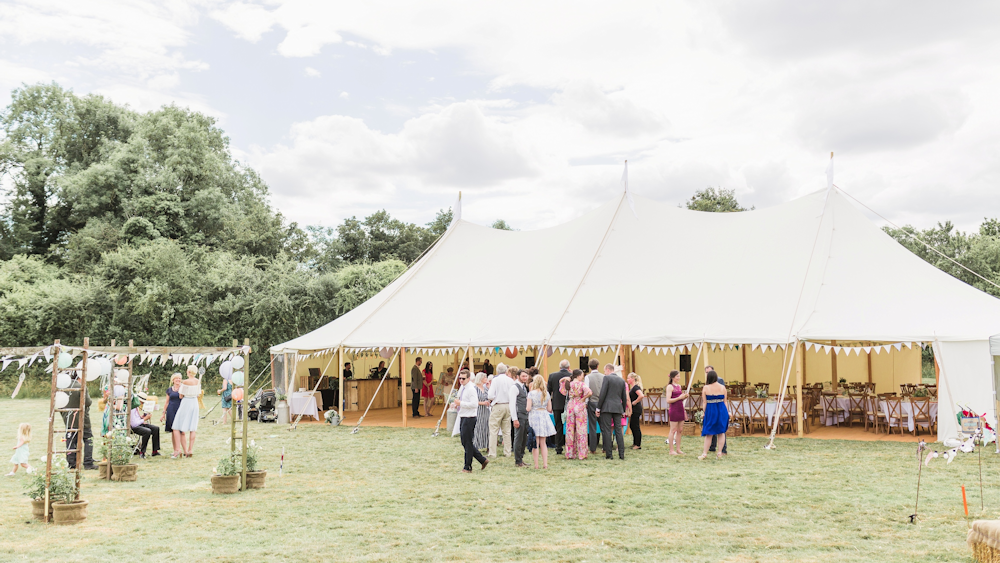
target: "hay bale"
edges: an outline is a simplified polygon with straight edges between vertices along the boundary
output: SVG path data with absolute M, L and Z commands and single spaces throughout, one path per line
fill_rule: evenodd
M 969 531 L 967 537 L 967 542 L 972 549 L 974 559 L 981 563 L 1000 563 L 1000 520 L 978 520 L 973 522 L 972 527 Z

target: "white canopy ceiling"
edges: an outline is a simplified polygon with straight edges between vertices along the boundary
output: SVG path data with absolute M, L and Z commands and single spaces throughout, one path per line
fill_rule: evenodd
M 1000 332 L 1000 301 L 944 273 L 906 250 L 872 223 L 836 189 L 817 192 L 773 208 L 737 213 L 698 213 L 634 195 L 635 213 L 624 195 L 564 225 L 533 231 L 502 231 L 458 220 L 420 261 L 369 301 L 321 328 L 271 348 L 271 352 L 308 352 L 338 347 L 365 348 L 388 346 L 429 347 L 530 345 L 591 346 L 615 344 L 666 345 L 705 341 L 721 343 L 786 343 L 794 340 L 953 341 L 984 340 Z M 485 276 L 483 265 L 495 257 L 517 266 L 493 269 Z

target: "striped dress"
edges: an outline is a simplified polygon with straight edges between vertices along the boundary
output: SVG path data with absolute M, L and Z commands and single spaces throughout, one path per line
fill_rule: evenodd
M 490 409 L 489 405 L 478 405 L 476 424 L 474 434 L 473 443 L 477 449 L 486 450 L 488 443 Z M 478 400 L 482 402 L 488 401 L 488 394 L 486 390 L 477 386 Z

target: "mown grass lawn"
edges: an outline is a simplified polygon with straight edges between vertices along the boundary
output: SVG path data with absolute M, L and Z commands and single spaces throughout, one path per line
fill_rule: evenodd
M 552 458 L 549 471 L 517 470 L 507 457 L 472 475 L 461 474 L 461 448 L 456 438 L 432 438 L 428 430 L 367 428 L 352 436 L 349 427 L 302 425 L 294 433 L 275 425 L 251 424 L 251 436 L 265 448 L 268 488 L 229 496 L 212 495 L 209 480 L 216 461 L 227 449 L 228 427 L 210 425 L 215 413 L 201 425 L 194 458 L 174 461 L 166 457 L 141 461 L 136 483 L 98 482 L 95 472 L 87 472 L 82 495 L 90 501 L 88 521 L 73 527 L 57 527 L 32 520 L 21 476 L 0 479 L 0 560 L 160 561 L 710 561 L 970 561 L 959 485 L 966 484 L 972 514 L 979 513 L 977 456 L 961 454 L 950 466 L 937 459 L 923 473 L 919 525 L 906 523 L 912 511 L 917 471 L 913 444 L 824 440 L 779 440 L 777 451 L 764 451 L 762 438 L 734 438 L 728 460 L 698 462 L 696 440 L 687 438 L 685 458 L 669 457 L 662 438 L 650 437 L 641 453 L 628 450 L 626 462 L 596 456 L 581 463 Z M 13 447 L 17 422 L 28 421 L 34 426 L 33 461 L 44 453 L 47 400 L 4 400 L 0 402 L 0 436 Z M 987 518 L 997 518 L 1000 506 L 999 456 L 983 453 Z M 283 477 L 277 475 L 282 446 L 286 455 Z

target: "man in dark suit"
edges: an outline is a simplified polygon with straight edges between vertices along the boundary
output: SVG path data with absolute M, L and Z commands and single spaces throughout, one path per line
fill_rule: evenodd
M 570 378 L 572 374 L 569 369 L 570 365 L 570 361 L 563 359 L 559 365 L 560 370 L 549 375 L 547 389 L 552 401 L 552 409 L 555 422 L 556 433 L 554 438 L 555 442 L 556 455 L 561 455 L 565 442 L 564 428 L 562 418 L 565 407 L 566 397 L 559 392 L 560 380 L 565 377 Z
M 97 470 L 93 457 L 92 431 L 89 414 L 89 409 L 92 403 L 89 393 L 85 397 L 83 415 L 84 428 L 83 435 L 84 448 L 83 455 L 83 467 L 87 470 Z M 76 449 L 78 442 L 79 420 L 79 412 L 62 412 L 61 414 L 67 429 L 66 436 L 66 449 Z M 65 408 L 80 408 L 80 390 L 68 393 L 69 399 Z M 75 469 L 78 457 L 76 452 L 68 452 L 66 455 L 67 463 L 70 469 Z M 71 383 L 69 388 L 80 389 L 79 371 Z
M 600 397 L 596 410 L 600 420 L 605 455 L 607 459 L 612 459 L 612 433 L 618 445 L 619 458 L 623 460 L 625 451 L 622 423 L 622 416 L 631 413 L 631 407 L 628 397 L 628 390 L 625 380 L 615 373 L 613 364 L 606 364 Z
M 527 467 L 523 460 L 529 424 L 528 421 L 527 402 L 529 375 L 528 370 L 522 370 L 518 375 L 518 379 L 514 386 L 517 393 L 513 406 L 515 407 L 513 419 L 512 423 L 515 429 L 514 449 L 515 461 L 515 467 Z M 512 370 L 519 368 L 510 368 Z
M 591 453 L 595 453 L 598 445 L 600 436 L 598 432 L 599 418 L 597 412 L 597 405 L 599 401 L 604 375 L 598 372 L 599 362 L 595 357 L 589 360 L 588 366 L 591 371 L 584 377 L 584 385 L 591 389 L 592 394 L 589 398 L 587 405 L 588 415 L 588 445 Z
M 415 358 L 415 364 L 411 369 L 411 389 L 412 397 L 411 401 L 412 415 L 414 418 L 421 417 L 419 413 L 419 408 L 421 401 L 420 393 L 423 386 L 424 380 L 423 372 L 420 368 L 422 361 L 421 357 Z

